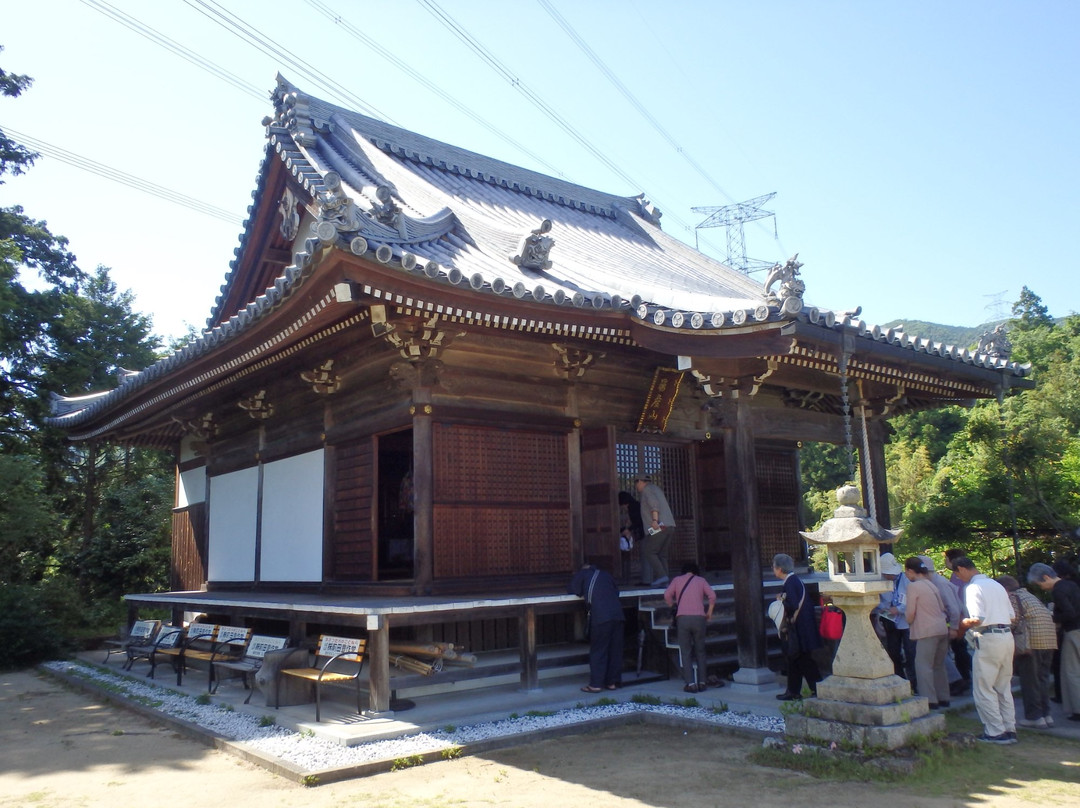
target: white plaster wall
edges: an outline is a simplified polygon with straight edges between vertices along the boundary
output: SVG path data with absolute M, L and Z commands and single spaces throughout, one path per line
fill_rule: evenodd
M 205 483 L 206 479 L 206 470 L 204 466 L 186 471 L 181 473 L 177 490 L 177 508 L 185 508 L 192 504 L 204 502 L 206 497 Z
M 324 451 L 319 450 L 266 464 L 263 470 L 263 479 L 260 581 L 322 581 Z
M 209 581 L 253 581 L 255 570 L 255 546 L 258 487 L 258 469 L 254 467 L 210 478 L 208 577 Z

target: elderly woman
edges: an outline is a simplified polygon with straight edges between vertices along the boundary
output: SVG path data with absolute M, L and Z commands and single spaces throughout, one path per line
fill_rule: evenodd
M 1013 624 L 1014 639 L 1018 640 L 1014 656 L 1014 666 L 1019 679 L 1025 718 L 1017 720 L 1019 726 L 1041 729 L 1052 727 L 1054 723 L 1050 713 L 1049 691 L 1053 656 L 1058 646 L 1056 630 L 1051 614 L 1042 601 L 1026 589 L 1021 587 L 1016 579 L 1008 574 L 995 578 L 1008 592 L 1016 618 Z M 1027 650 L 1023 650 L 1021 637 L 1025 638 Z
M 945 606 L 936 586 L 930 579 L 930 571 L 919 557 L 910 557 L 905 562 L 904 573 L 908 581 L 905 617 L 910 627 L 910 637 L 915 643 L 915 661 L 916 685 L 918 694 L 927 698 L 931 709 L 948 707 L 950 694 L 945 664 L 945 659 L 949 645 L 949 633 Z
M 783 602 L 785 614 L 790 624 L 788 638 L 785 643 L 788 670 L 786 691 L 775 698 L 784 701 L 802 698 L 802 685 L 804 678 L 812 694 L 816 696 L 817 683 L 822 679 L 812 652 L 823 645 L 817 626 L 813 602 L 808 598 L 805 585 L 794 573 L 794 561 L 788 554 L 777 554 L 773 560 L 774 575 L 783 582 L 783 593 L 777 597 Z

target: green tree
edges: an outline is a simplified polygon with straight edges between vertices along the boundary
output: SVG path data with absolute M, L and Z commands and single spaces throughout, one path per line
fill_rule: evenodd
M 1044 326 L 1053 327 L 1054 323 L 1053 319 L 1049 314 L 1048 308 L 1044 305 L 1040 297 L 1024 285 L 1019 298 L 1013 305 L 1011 311 L 1015 318 L 1012 322 L 1013 326 L 1021 330 L 1027 330 Z

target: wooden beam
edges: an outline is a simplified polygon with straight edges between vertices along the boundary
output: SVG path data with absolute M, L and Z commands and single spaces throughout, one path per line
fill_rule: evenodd
M 367 620 L 368 635 L 367 650 L 369 669 L 369 710 L 373 715 L 389 713 L 391 697 L 389 665 L 389 615 L 368 615 Z
M 764 616 L 764 590 L 762 577 L 761 546 L 758 512 L 757 476 L 751 398 L 743 392 L 735 398 L 726 398 L 722 409 L 725 456 L 728 485 L 728 506 L 731 519 L 732 561 L 736 622 L 735 627 L 740 667 L 752 669 L 767 668 Z

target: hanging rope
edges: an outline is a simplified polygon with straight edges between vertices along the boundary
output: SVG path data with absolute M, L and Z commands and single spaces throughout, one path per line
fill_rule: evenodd
M 843 351 L 838 361 L 841 383 L 841 397 L 845 442 L 847 457 L 849 480 L 855 482 L 855 469 L 851 419 L 851 410 L 849 400 L 847 366 L 849 356 L 847 352 Z
M 866 406 L 863 402 L 860 406 L 862 436 L 862 452 L 861 463 L 865 476 L 867 490 L 866 497 L 870 518 L 877 523 L 876 503 L 873 474 L 873 464 L 871 458 L 866 416 Z M 864 402 L 861 380 L 858 384 L 860 400 Z

